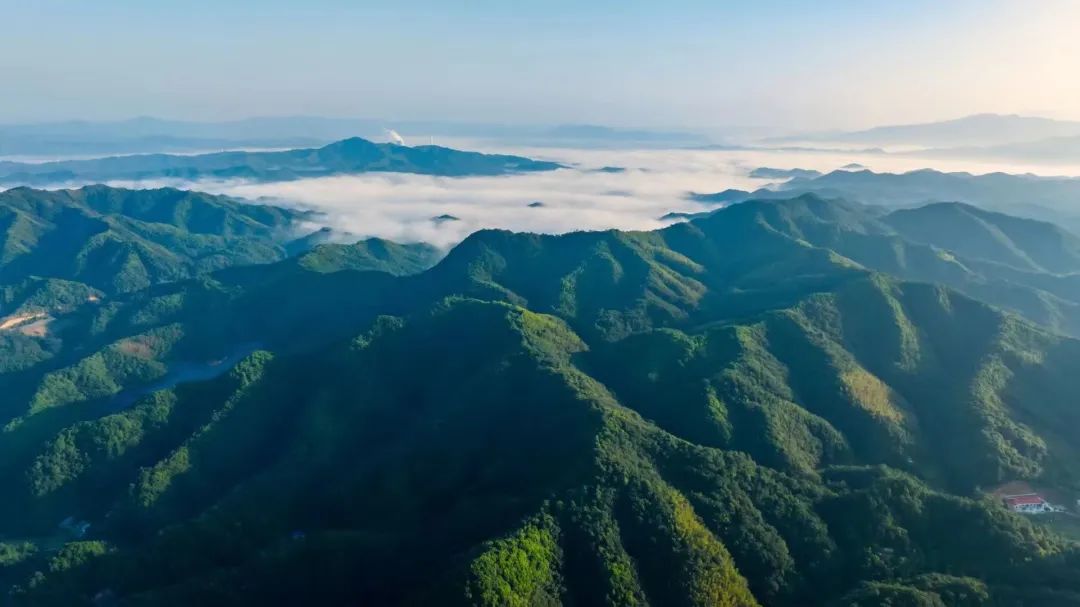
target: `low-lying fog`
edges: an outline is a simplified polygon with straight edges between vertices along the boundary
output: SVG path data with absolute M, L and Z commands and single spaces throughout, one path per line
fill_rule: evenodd
M 109 185 L 128 187 L 172 186 L 230 195 L 258 201 L 319 211 L 324 214 L 315 228 L 324 225 L 362 237 L 376 236 L 403 242 L 424 241 L 440 246 L 450 246 L 479 228 L 493 228 L 550 233 L 608 228 L 652 230 L 670 223 L 659 218 L 672 211 L 696 212 L 712 208 L 686 198 L 688 192 L 715 192 L 729 188 L 756 189 L 773 181 L 748 178 L 748 172 L 757 167 L 814 169 L 827 172 L 855 162 L 875 171 L 900 172 L 922 168 L 979 173 L 999 171 L 1048 175 L 1080 175 L 1080 167 L 1002 164 L 853 152 L 710 150 L 599 150 L 538 148 L 505 148 L 465 141 L 438 141 L 442 145 L 488 152 L 503 152 L 556 161 L 574 167 L 550 172 L 494 177 L 449 178 L 395 173 L 372 173 L 268 183 L 207 181 L 191 182 L 116 182 Z M 433 221 L 446 214 L 458 220 Z M 601 171 L 602 167 L 620 167 L 623 171 Z

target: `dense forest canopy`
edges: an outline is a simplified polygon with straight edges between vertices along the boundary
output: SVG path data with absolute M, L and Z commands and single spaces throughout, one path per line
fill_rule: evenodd
M 495 175 L 535 171 L 548 171 L 560 168 L 560 164 L 517 156 L 464 151 L 433 145 L 409 147 L 388 143 L 376 143 L 356 136 L 319 147 L 274 151 L 228 151 L 200 154 L 142 154 L 34 163 L 0 161 L 0 184 L 8 185 L 39 186 L 60 183 L 98 183 L 118 180 L 203 179 L 245 179 L 255 181 L 275 181 L 376 171 L 448 176 Z
M 443 257 L 431 247 L 374 240 L 332 245 L 285 229 L 299 219 L 288 211 L 173 190 L 134 192 L 97 187 L 59 193 L 20 189 L 0 194 L 0 298 L 7 323 L 0 334 L 0 582 L 15 605 L 456 604 L 497 605 L 1080 605 L 1080 544 L 1006 509 L 989 490 L 1021 479 L 1074 500 L 1080 486 L 1079 340 L 1080 240 L 1052 226 L 951 203 L 894 212 L 814 195 L 744 202 L 655 232 L 583 232 L 554 236 L 490 230 L 475 233 Z M 99 239 L 124 252 L 103 257 L 116 263 L 79 263 L 100 250 Z M 42 247 L 60 232 L 70 248 Z

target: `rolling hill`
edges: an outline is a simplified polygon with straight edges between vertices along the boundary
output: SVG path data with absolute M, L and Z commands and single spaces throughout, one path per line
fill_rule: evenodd
M 549 236 L 492 230 L 474 233 L 429 270 L 400 276 L 370 269 L 371 246 L 251 267 L 235 267 L 78 306 L 51 337 L 2 351 L 23 363 L 0 372 L 5 427 L 0 436 L 0 576 L 14 604 L 232 605 L 277 602 L 316 604 L 631 605 L 1080 605 L 1080 548 L 1007 511 L 980 491 L 1003 481 L 1026 479 L 1074 493 L 1080 489 L 1075 380 L 1080 369 L 1080 344 L 937 283 L 905 281 L 905 273 L 950 278 L 961 250 L 983 254 L 988 240 L 1026 253 L 984 262 L 984 272 L 1022 273 L 1021 263 L 1050 263 L 1027 237 L 1041 228 L 963 208 L 925 210 L 925 221 L 948 221 L 982 230 L 945 248 L 948 229 L 907 239 L 918 215 L 889 216 L 854 203 L 805 196 L 785 201 L 751 201 L 656 232 L 588 232 Z M 379 259 L 414 259 L 384 244 Z M 198 362 L 199 381 L 175 380 Z
M 842 198 L 867 204 L 894 207 L 920 206 L 936 202 L 960 202 L 1003 213 L 1036 219 L 1056 224 L 1080 234 L 1080 179 L 1065 177 L 1044 177 L 1022 174 L 993 173 L 981 175 L 960 172 L 946 173 L 930 169 L 925 169 L 901 173 L 879 173 L 864 169 L 854 170 L 838 170 L 813 178 L 796 178 L 752 192 L 737 190 L 691 195 L 698 201 L 711 204 L 766 198 L 785 199 L 804 193 L 814 193 L 825 197 Z
M 106 293 L 127 292 L 229 266 L 277 261 L 285 256 L 285 244 L 301 230 L 305 214 L 279 208 L 241 203 L 228 198 L 172 189 L 126 190 L 90 185 L 77 190 L 45 191 L 18 188 L 0 192 L 0 284 L 23 281 L 34 276 L 80 282 Z
M 1077 256 L 1080 238 L 1052 224 L 992 212 L 961 203 L 940 203 L 892 211 L 837 199 L 825 200 L 814 194 L 805 194 L 789 201 L 750 201 L 734 208 L 754 208 L 760 211 L 760 220 L 773 229 L 806 242 L 835 251 L 865 267 L 909 280 L 943 284 L 976 298 L 1021 315 L 1054 331 L 1080 336 L 1080 260 Z
M 1053 224 L 986 211 L 960 203 L 938 203 L 914 209 L 899 210 L 889 214 L 884 221 L 908 239 L 917 242 L 922 242 L 953 251 L 968 259 L 992 261 L 1024 271 L 1057 274 L 1070 274 L 1080 272 L 1080 238 Z
M 272 206 L 250 204 L 225 197 L 174 189 L 130 190 L 91 185 L 77 190 L 44 191 L 20 188 L 0 192 L 0 323 L 8 330 L 73 309 L 86 302 L 104 299 L 237 266 L 245 266 L 244 272 L 309 270 L 327 272 L 347 267 L 401 274 L 416 272 L 433 265 L 442 253 L 427 245 L 394 243 L 374 238 L 348 244 L 330 242 L 350 238 L 327 229 L 310 232 L 310 214 Z M 288 260 L 263 271 L 251 265 Z
M 553 170 L 561 167 L 557 164 L 513 156 L 461 151 L 433 145 L 410 147 L 376 143 L 353 136 L 318 148 L 255 152 L 234 151 L 192 155 L 149 154 L 38 163 L 0 162 L 0 184 L 37 186 L 46 185 L 170 179 L 242 179 L 274 181 L 375 171 L 414 173 L 445 176 L 496 175 L 519 172 Z

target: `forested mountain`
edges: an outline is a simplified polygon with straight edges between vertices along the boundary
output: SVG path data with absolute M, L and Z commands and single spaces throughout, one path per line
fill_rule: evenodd
M 827 200 L 811 193 L 790 200 L 748 202 L 722 211 L 717 215 L 754 212 L 754 219 L 781 233 L 837 252 L 867 268 L 906 279 L 947 285 L 968 295 L 1022 315 L 1049 328 L 1075 336 L 1080 334 L 1080 238 L 1053 224 L 991 212 L 961 203 L 940 203 L 892 211 L 837 199 Z
M 884 221 L 908 239 L 957 252 L 967 258 L 991 261 L 1024 271 L 1057 274 L 1068 274 L 1080 272 L 1080 238 L 1054 224 L 1010 216 L 1000 213 L 985 211 L 973 206 L 959 203 L 937 203 L 918 208 L 894 211 Z
M 280 181 L 300 178 L 376 171 L 413 173 L 448 176 L 497 175 L 517 172 L 553 170 L 561 167 L 556 163 L 532 160 L 523 157 L 462 151 L 433 145 L 411 147 L 376 143 L 355 136 L 319 148 L 253 152 L 235 151 L 193 155 L 150 154 L 39 163 L 0 162 L 0 184 L 31 185 L 46 185 L 70 183 L 95 183 L 115 180 L 180 179 L 246 179 L 264 181 Z
M 275 207 L 245 204 L 223 197 L 172 189 L 146 190 L 125 190 L 91 185 L 77 190 L 45 191 L 18 188 L 0 192 L 0 284 L 14 284 L 36 277 L 74 281 L 107 293 L 127 292 L 229 266 L 275 261 L 285 257 L 285 244 L 299 234 L 304 214 Z
M 805 196 L 786 201 L 750 201 L 656 232 L 595 232 L 548 236 L 485 230 L 471 235 L 430 270 L 410 274 L 434 259 L 422 250 L 377 242 L 323 249 L 272 264 L 231 268 L 79 305 L 49 334 L 0 341 L 0 418 L 0 576 L 14 604 L 229 605 L 241 604 L 720 605 L 1080 605 L 1080 547 L 1008 511 L 981 491 L 1001 482 L 1028 478 L 1070 494 L 1078 491 L 1080 344 L 985 303 L 1008 303 L 998 291 L 1027 288 L 1016 276 L 1062 277 L 1075 243 L 1066 233 L 1050 243 L 1044 227 L 961 207 L 934 207 L 890 215 L 852 203 Z M 921 221 L 952 224 L 953 230 L 920 230 Z
M 90 185 L 76 190 L 47 191 L 18 188 L 0 193 L 0 285 L 30 282 L 61 289 L 63 281 L 83 283 L 85 289 L 113 294 L 135 291 L 151 285 L 183 279 L 227 267 L 266 263 L 297 255 L 291 262 L 327 272 L 346 267 L 385 271 L 395 274 L 410 273 L 431 267 L 441 254 L 425 243 L 404 245 L 373 238 L 350 244 L 330 244 L 331 239 L 345 239 L 325 228 L 305 235 L 309 213 L 270 206 L 249 204 L 225 197 L 175 189 L 131 190 Z
M 889 207 L 919 206 L 935 202 L 960 202 L 999 212 L 1051 222 L 1080 233 L 1080 179 L 1073 178 L 997 173 L 978 175 L 957 172 L 948 173 L 927 169 L 898 173 L 879 173 L 864 169 L 835 171 L 816 177 L 797 177 L 771 187 L 754 191 L 727 190 L 713 194 L 695 194 L 694 198 L 705 203 L 724 203 L 753 199 L 785 199 L 804 193 L 811 193 Z
M 373 238 L 350 244 L 335 244 L 330 241 L 348 237 L 326 229 L 310 232 L 309 214 L 277 207 L 249 204 L 225 197 L 173 189 L 131 190 L 89 185 L 77 190 L 44 191 L 20 188 L 0 192 L 0 327 L 19 333 L 44 331 L 44 323 L 83 304 L 236 266 L 245 266 L 241 273 L 314 271 L 327 272 L 346 268 L 383 271 L 395 274 L 413 273 L 428 268 L 438 260 L 442 252 L 424 243 L 403 245 Z M 287 262 L 260 269 L 251 264 L 266 264 L 288 258 Z
M 1010 207 L 1023 208 L 1027 205 L 1045 207 L 1051 210 L 1072 205 L 1080 196 L 1080 179 L 994 173 L 975 175 L 968 173 L 948 173 L 927 169 L 902 173 L 877 173 L 867 170 L 838 170 L 812 179 L 794 179 L 784 184 L 781 189 L 797 192 L 811 189 L 820 193 L 831 192 L 863 201 L 889 205 L 911 205 L 942 201 L 956 201 L 996 208 L 1008 212 Z

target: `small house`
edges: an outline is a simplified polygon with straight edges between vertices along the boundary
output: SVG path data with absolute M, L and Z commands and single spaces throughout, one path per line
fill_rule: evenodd
M 1052 512 L 1053 508 L 1038 494 L 1032 493 L 1021 495 L 1005 496 L 1003 499 L 1004 504 L 1011 510 L 1018 513 L 1029 514 L 1039 514 Z

